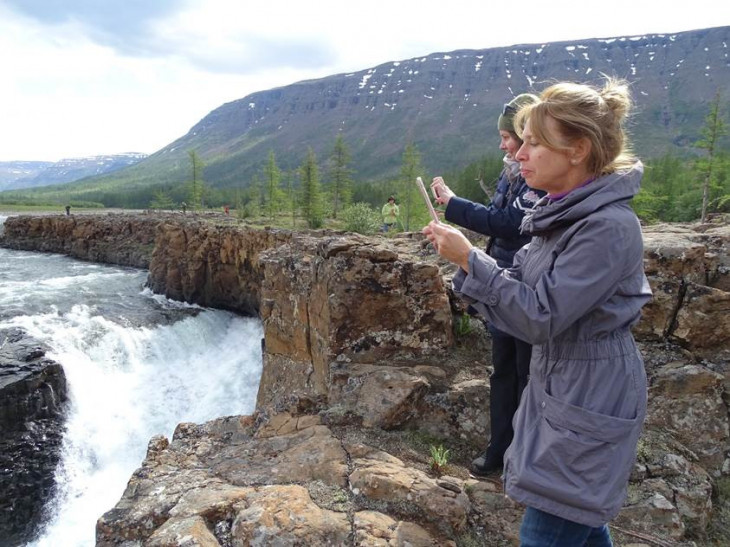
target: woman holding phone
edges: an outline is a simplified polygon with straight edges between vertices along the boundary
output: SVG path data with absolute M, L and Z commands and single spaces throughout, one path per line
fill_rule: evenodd
M 490 237 L 486 252 L 502 267 L 508 268 L 512 265 L 514 254 L 531 239 L 519 231 L 524 216 L 545 193 L 530 188 L 519 172 L 519 164 L 514 157 L 522 142 L 515 130 L 514 121 L 515 115 L 520 108 L 537 102 L 538 98 L 531 94 L 520 94 L 504 106 L 497 125 L 500 137 L 500 149 L 505 153 L 504 160 L 505 166 L 498 180 L 496 191 L 489 205 L 485 205 L 460 198 L 454 194 L 441 177 L 434 178 L 431 187 L 437 202 L 446 205 L 445 220 Z M 531 351 L 530 344 L 497 328 L 490 322 L 488 327 L 492 340 L 492 361 L 493 371 L 490 377 L 490 437 L 486 450 L 472 461 L 471 471 L 474 475 L 483 476 L 503 470 L 503 456 L 513 437 L 512 419 L 528 380 Z
M 567 83 L 552 85 L 541 94 L 540 101 L 517 114 L 516 127 L 523 127 L 523 143 L 516 155 L 527 183 L 548 193 L 524 219 L 523 231 L 533 237 L 529 245 L 518 252 L 512 268 L 502 268 L 495 259 L 474 248 L 461 232 L 444 224 L 430 223 L 423 231 L 441 255 L 461 267 L 453 281 L 455 290 L 500 329 L 533 344 L 530 379 L 515 417 L 515 436 L 505 455 L 504 485 L 507 496 L 527 506 L 520 531 L 521 546 L 612 546 L 607 522 L 617 515 L 624 501 L 647 406 L 647 385 L 643 362 L 630 331 L 651 294 L 643 269 L 643 240 L 639 222 L 629 203 L 639 189 L 644 167 L 629 154 L 624 126 L 631 103 L 627 83 L 609 78 L 603 88 Z

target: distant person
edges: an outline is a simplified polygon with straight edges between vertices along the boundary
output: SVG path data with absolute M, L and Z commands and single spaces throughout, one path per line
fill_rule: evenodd
M 394 196 L 390 196 L 381 211 L 383 220 L 382 232 L 388 233 L 397 223 L 399 215 L 399 206 L 396 204 Z
M 186 202 L 182 201 L 181 204 L 182 211 L 185 215 L 187 207 L 187 206 Z
M 519 164 L 514 158 L 522 143 L 514 127 L 514 116 L 520 108 L 538 102 L 537 96 L 530 94 L 520 94 L 506 104 L 498 118 L 497 128 L 500 138 L 500 150 L 505 153 L 503 169 L 498 179 L 495 193 L 488 205 L 472 202 L 455 195 L 441 177 L 434 178 L 431 187 L 439 203 L 446 205 L 445 219 L 473 231 L 489 236 L 486 252 L 504 269 L 512 266 L 515 253 L 530 240 L 530 236 L 521 233 L 520 226 L 526 214 L 546 192 L 530 188 L 519 172 Z M 528 381 L 531 355 L 531 345 L 519 338 L 502 331 L 489 322 L 487 326 L 492 338 L 492 373 L 490 377 L 490 438 L 484 451 L 472 461 L 471 471 L 474 475 L 483 476 L 503 471 L 503 455 L 513 439 L 512 420 L 520 401 L 521 395 Z
M 224 208 L 224 212 L 226 216 L 229 216 L 230 212 L 230 208 L 229 205 L 225 205 Z
M 526 506 L 520 532 L 520 546 L 605 547 L 613 545 L 607 523 L 618 514 L 625 500 L 647 406 L 647 381 L 643 362 L 631 332 L 652 294 L 643 270 L 643 244 L 641 226 L 629 202 L 639 192 L 644 166 L 630 155 L 624 126 L 631 104 L 627 83 L 609 78 L 602 89 L 563 82 L 546 88 L 537 103 L 519 111 L 514 123 L 524 141 L 516 156 L 528 185 L 548 193 L 523 220 L 523 232 L 532 236 L 531 242 L 516 254 L 512 268 L 501 267 L 495 259 L 475 248 L 460 231 L 446 224 L 430 223 L 423 231 L 441 256 L 461 267 L 453 279 L 453 289 L 501 330 L 533 344 L 530 378 L 514 420 L 514 438 L 505 455 L 504 492 L 513 500 Z
M 70 205 L 66 205 L 65 208 L 66 216 L 70 216 L 70 211 L 71 207 Z

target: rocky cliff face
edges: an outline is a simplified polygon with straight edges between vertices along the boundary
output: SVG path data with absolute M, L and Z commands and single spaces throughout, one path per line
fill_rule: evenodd
M 0 243 L 5 247 L 14 249 L 65 254 L 83 260 L 144 268 L 148 267 L 155 240 L 156 228 L 160 221 L 159 217 L 140 215 L 110 214 L 108 215 L 78 215 L 18 216 L 10 217 L 6 222 Z
M 21 545 L 30 540 L 41 519 L 44 503 L 51 498 L 54 487 L 54 473 L 59 460 L 63 431 L 65 401 L 67 397 L 66 378 L 60 365 L 45 358 L 45 348 L 18 330 L 0 330 L 0 493 L 0 528 L 3 532 L 1 543 L 5 545 Z
M 263 251 L 280 247 L 292 241 L 293 233 L 282 230 L 257 230 L 235 225 L 221 225 L 195 219 L 181 222 L 179 218 L 171 217 L 156 226 L 155 246 L 150 260 L 148 284 L 152 290 L 172 298 L 202 305 L 232 310 L 248 315 L 258 315 L 261 298 L 261 288 L 264 276 L 259 257 Z
M 118 505 L 99 520 L 96 537 L 101 546 L 143 541 L 146 545 L 225 545 L 272 544 L 282 538 L 293 544 L 397 545 L 509 544 L 516 538 L 522 510 L 503 497 L 499 481 L 474 481 L 464 467 L 488 437 L 488 338 L 479 322 L 457 323 L 463 305 L 448 291 L 451 268 L 438 260 L 418 234 L 386 239 L 334 233 L 266 231 L 194 221 L 177 216 L 175 222 L 166 216 L 155 225 L 155 247 L 150 259 L 150 285 L 169 296 L 261 315 L 265 333 L 264 370 L 254 416 L 222 418 L 206 424 L 181 424 L 171 440 L 156 437 Z M 676 544 L 718 533 L 718 521 L 730 508 L 719 494 L 730 475 L 730 427 L 729 423 L 730 351 L 727 306 L 730 282 L 730 227 L 722 224 L 647 227 L 644 234 L 646 269 L 655 295 L 636 330 L 650 381 L 650 408 L 625 509 L 613 525 L 620 544 L 643 539 L 652 544 Z M 428 450 L 440 444 L 451 451 L 450 462 L 437 472 L 432 466 Z M 112 220 L 99 216 L 100 231 L 107 234 Z

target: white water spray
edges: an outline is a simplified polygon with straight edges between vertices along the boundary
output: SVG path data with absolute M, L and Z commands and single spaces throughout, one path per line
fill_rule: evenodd
M 55 287 L 58 303 L 44 307 L 44 312 L 2 318 L 0 328 L 18 326 L 51 347 L 48 357 L 62 364 L 68 381 L 70 405 L 60 464 L 57 474 L 59 493 L 50 508 L 51 517 L 34 547 L 83 547 L 95 545 L 95 521 L 119 500 L 132 473 L 142 463 L 149 439 L 156 433 L 171 437 L 177 424 L 183 422 L 202 422 L 222 416 L 248 414 L 253 411 L 261 372 L 261 326 L 259 321 L 216 310 L 201 310 L 169 324 L 150 323 L 139 327 L 140 318 L 129 321 L 117 314 L 121 311 L 153 306 L 165 312 L 189 306 L 138 290 L 141 273 L 75 262 L 63 257 L 55 257 L 64 267 L 54 266 L 55 275 L 48 274 L 32 287 L 23 285 L 22 279 L 0 279 L 0 302 L 21 290 L 26 299 L 48 300 L 49 287 Z M 42 262 L 49 256 L 26 253 L 19 260 L 36 257 Z M 142 311 L 142 322 L 149 323 L 152 311 Z M 77 303 L 66 302 L 69 294 L 74 294 Z M 111 296 L 100 295 L 99 290 L 111 291 Z M 69 265 L 76 270 L 69 281 Z

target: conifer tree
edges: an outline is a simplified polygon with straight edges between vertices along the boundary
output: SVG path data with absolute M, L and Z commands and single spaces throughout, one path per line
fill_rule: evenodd
M 415 207 L 417 207 L 418 191 L 415 181 L 417 177 L 422 175 L 423 170 L 421 164 L 420 153 L 415 145 L 409 142 L 406 146 L 402 157 L 400 202 L 400 216 L 405 230 L 409 232 L 411 223 L 414 219 L 415 213 Z
M 310 228 L 318 228 L 322 226 L 323 222 L 323 214 L 322 199 L 317 162 L 313 150 L 309 148 L 305 161 L 300 168 L 301 184 L 301 206 L 304 218 Z
M 254 175 L 251 180 L 246 192 L 247 201 L 245 207 L 246 207 L 247 217 L 258 217 L 260 213 L 262 197 L 261 186 L 258 176 Z
M 150 201 L 149 206 L 151 209 L 164 210 L 172 210 L 174 207 L 174 202 L 171 196 L 167 191 L 163 189 L 158 189 L 154 193 L 153 199 Z
M 292 229 L 296 229 L 296 222 L 299 200 L 296 182 L 296 178 L 298 175 L 297 169 L 291 171 L 285 172 L 286 204 L 287 210 L 291 215 L 292 225 Z
M 195 150 L 190 150 L 188 153 L 190 159 L 191 169 L 191 179 L 189 183 L 189 206 L 194 210 L 200 209 L 202 203 L 204 191 L 204 183 L 202 174 L 204 166 L 203 162 L 200 158 Z
M 349 168 L 351 157 L 349 150 L 341 134 L 336 137 L 333 152 L 331 157 L 330 192 L 332 199 L 332 215 L 336 220 L 338 212 L 350 204 L 351 194 L 351 171 Z
M 265 174 L 265 186 L 266 190 L 265 201 L 265 210 L 268 217 L 272 219 L 276 213 L 281 209 L 282 191 L 280 186 L 281 180 L 281 172 L 276 163 L 275 153 L 272 149 L 269 154 L 267 165 L 264 170 Z
M 719 138 L 726 133 L 725 126 L 720 107 L 720 100 L 721 96 L 719 88 L 714 99 L 710 106 L 710 111 L 705 120 L 705 124 L 701 131 L 702 138 L 694 144 L 697 147 L 703 149 L 707 152 L 706 156 L 697 160 L 695 167 L 698 177 L 702 183 L 702 201 L 700 221 L 705 223 L 710 199 L 710 192 L 712 188 L 716 174 L 714 170 L 717 159 L 717 148 Z

